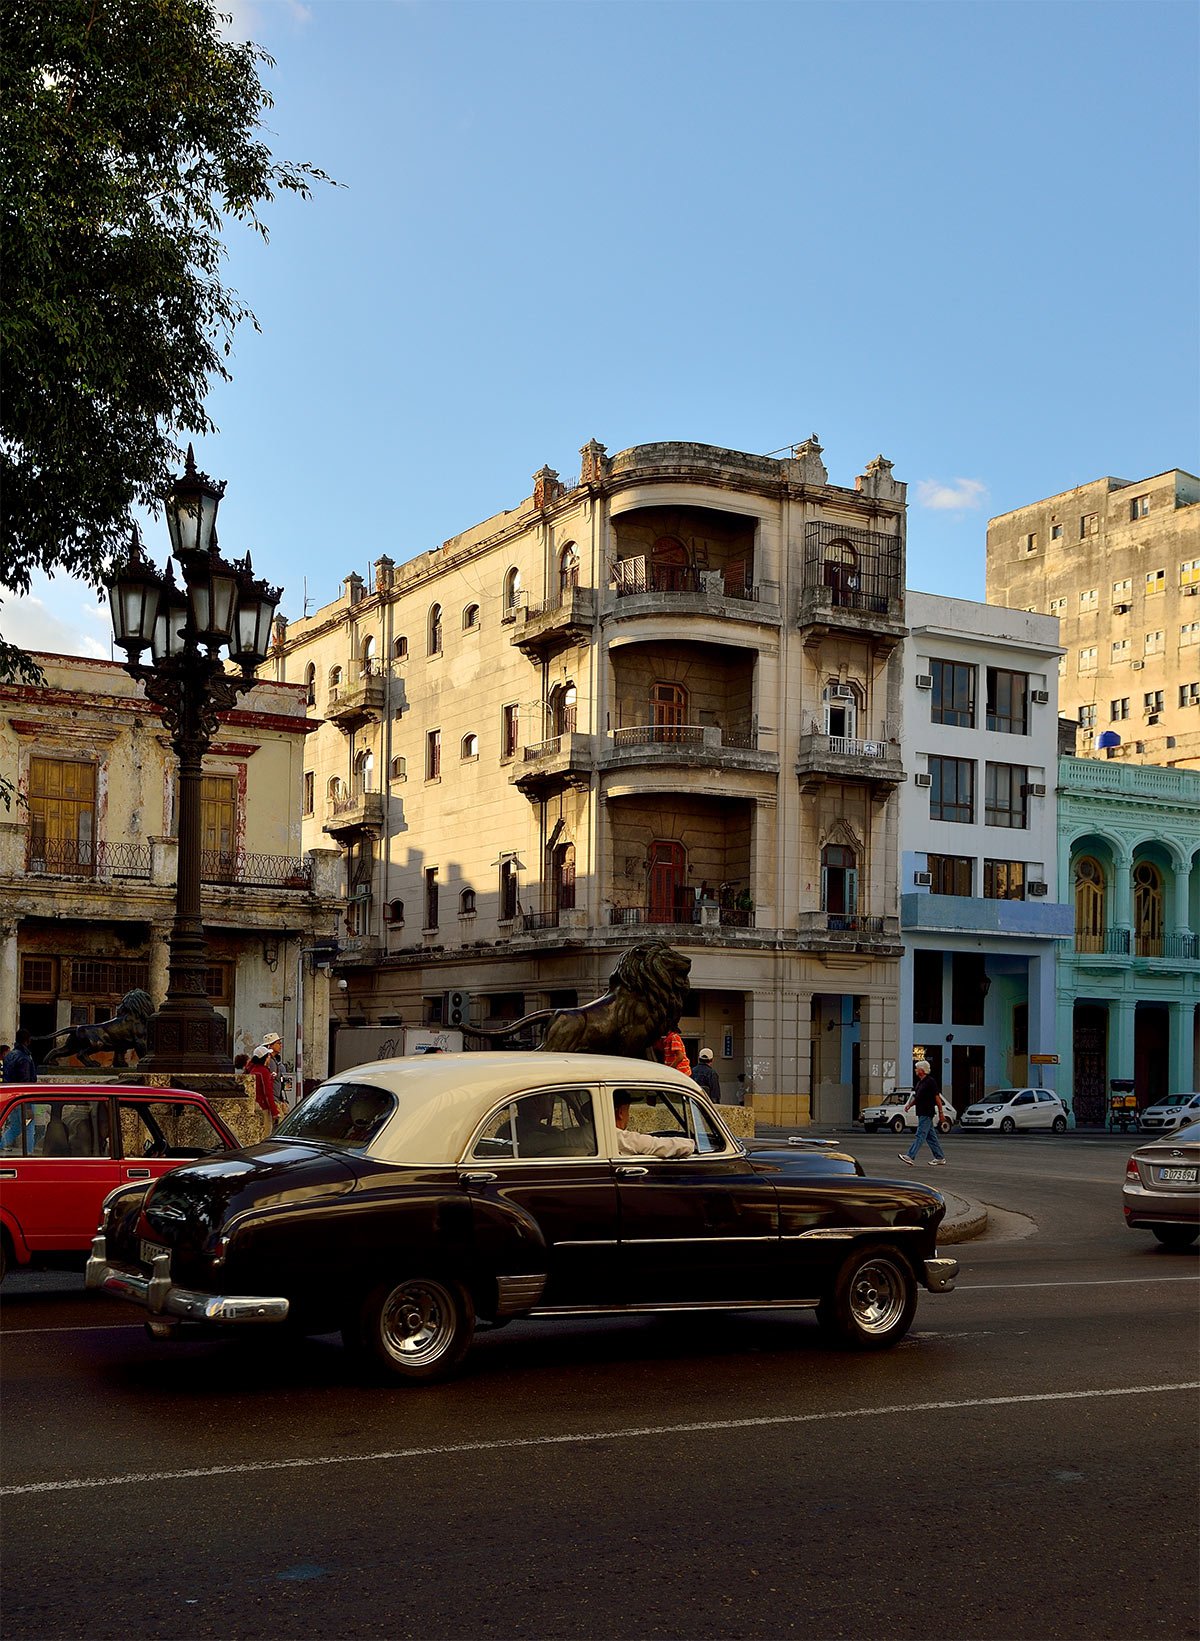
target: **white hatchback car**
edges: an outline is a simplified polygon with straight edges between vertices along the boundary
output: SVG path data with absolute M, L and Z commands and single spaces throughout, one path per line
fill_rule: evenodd
M 904 1111 L 904 1107 L 912 1095 L 911 1089 L 901 1089 L 885 1095 L 881 1102 L 864 1107 L 859 1118 L 867 1132 L 876 1132 L 885 1126 L 898 1134 L 907 1131 L 915 1132 L 918 1122 L 915 1110 Z M 943 1093 L 943 1117 L 938 1126 L 941 1133 L 949 1133 L 957 1115 L 955 1109 Z
M 961 1120 L 961 1128 L 1010 1133 L 1019 1130 L 1050 1130 L 1057 1133 L 1065 1132 L 1068 1126 L 1066 1107 L 1060 1096 L 1049 1090 L 1041 1088 L 1011 1088 L 999 1090 L 968 1107 Z
M 1193 1122 L 1200 1121 L 1200 1092 L 1170 1094 L 1148 1106 L 1139 1115 L 1139 1127 L 1142 1131 L 1152 1133 L 1166 1133 Z

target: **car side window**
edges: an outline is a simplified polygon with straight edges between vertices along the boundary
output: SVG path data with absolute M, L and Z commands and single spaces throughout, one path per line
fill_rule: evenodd
M 705 1110 L 697 1101 L 689 1099 L 692 1135 L 695 1141 L 697 1154 L 710 1154 L 724 1152 L 727 1148 L 726 1141 Z
M 1034 1094 L 1030 1091 L 1026 1090 L 1019 1094 L 1013 1102 L 1013 1106 L 1022 1106 L 1034 1103 Z
M 0 1142 L 4 1154 L 44 1157 L 105 1157 L 110 1156 L 108 1105 L 105 1100 L 45 1101 L 24 1101 L 19 1114 L 14 1113 L 6 1120 Z
M 122 1101 L 118 1104 L 123 1152 L 124 1156 L 149 1156 L 194 1157 L 225 1147 L 225 1141 L 206 1112 L 188 1102 L 151 1101 Z
M 598 1152 L 591 1091 L 574 1089 L 540 1092 L 524 1096 L 515 1102 L 515 1125 L 516 1155 L 521 1158 L 594 1157 Z
M 1055 1100 L 1055 1096 L 1047 1090 L 1038 1090 L 1036 1094 L 1037 1101 L 1040 1103 L 1053 1103 Z

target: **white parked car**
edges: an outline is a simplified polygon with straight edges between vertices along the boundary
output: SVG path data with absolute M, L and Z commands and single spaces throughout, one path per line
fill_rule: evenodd
M 1170 1094 L 1144 1109 L 1139 1115 L 1139 1128 L 1146 1132 L 1170 1132 L 1189 1123 L 1200 1121 L 1200 1092 Z
M 898 1134 L 907 1131 L 915 1132 L 918 1122 L 915 1110 L 904 1111 L 904 1107 L 912 1096 L 910 1088 L 895 1091 L 885 1096 L 881 1102 L 867 1106 L 862 1111 L 859 1118 L 867 1132 L 875 1132 L 885 1127 Z M 949 1133 L 958 1113 L 943 1093 L 943 1117 L 938 1126 L 941 1133 Z
M 1044 1088 L 1009 1088 L 999 1090 L 968 1107 L 961 1120 L 961 1128 L 1011 1133 L 1020 1130 L 1050 1130 L 1057 1133 L 1065 1132 L 1068 1126 L 1066 1107 L 1060 1096 Z

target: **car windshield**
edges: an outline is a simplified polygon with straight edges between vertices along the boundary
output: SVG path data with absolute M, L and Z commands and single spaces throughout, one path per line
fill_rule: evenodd
M 1166 1096 L 1155 1102 L 1156 1107 L 1171 1107 L 1176 1108 L 1190 1104 L 1197 1096 L 1187 1093 L 1180 1093 Z
M 363 1150 L 379 1132 L 396 1108 L 395 1095 L 374 1086 L 353 1082 L 330 1082 L 317 1089 L 282 1121 L 272 1137 L 302 1139 L 354 1150 Z
M 1181 1141 L 1188 1144 L 1200 1143 L 1200 1121 L 1181 1126 L 1170 1138 L 1170 1143 L 1177 1144 Z M 1164 1140 L 1163 1144 L 1169 1143 Z

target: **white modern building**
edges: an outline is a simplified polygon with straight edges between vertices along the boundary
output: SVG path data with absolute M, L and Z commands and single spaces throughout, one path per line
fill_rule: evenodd
M 901 915 L 900 1075 L 906 1079 L 912 1058 L 926 1057 L 959 1111 L 990 1088 L 1037 1079 L 1054 1088 L 1056 1067 L 1037 1063 L 1035 1056 L 1055 1053 L 1055 970 L 1057 945 L 1073 933 L 1072 908 L 1060 903 L 1057 867 L 1058 623 L 1054 617 L 910 591 L 902 689 L 906 780 L 900 789 Z

